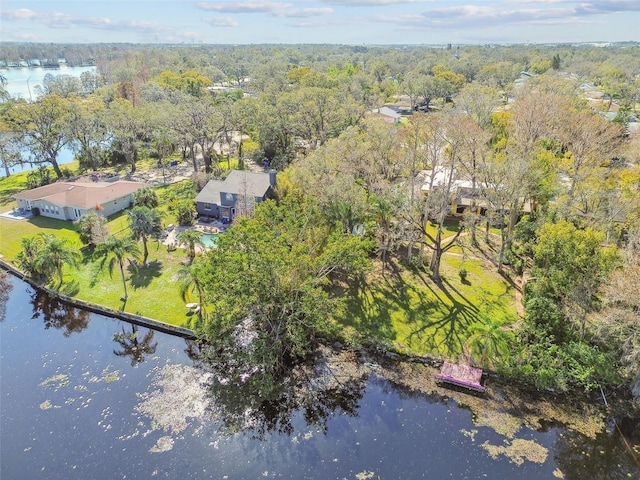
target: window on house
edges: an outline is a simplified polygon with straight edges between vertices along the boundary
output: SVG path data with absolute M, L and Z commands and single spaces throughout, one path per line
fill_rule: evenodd
M 204 209 L 207 210 L 211 210 L 211 204 L 207 203 L 204 203 Z

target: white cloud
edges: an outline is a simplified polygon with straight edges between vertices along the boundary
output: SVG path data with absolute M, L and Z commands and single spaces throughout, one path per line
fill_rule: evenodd
M 151 22 L 136 20 L 114 21 L 107 17 L 89 17 L 77 16 L 59 12 L 37 12 L 26 9 L 21 9 L 17 10 L 9 10 L 0 12 L 0 19 L 16 21 L 28 20 L 45 25 L 51 28 L 62 29 L 81 27 L 87 27 L 97 29 L 122 31 L 127 30 L 139 32 L 164 32 L 169 30 L 169 27 L 159 24 Z
M 7 20 L 24 20 L 37 18 L 39 14 L 38 13 L 28 9 L 16 9 L 12 10 L 4 10 L 0 11 L 0 18 Z
M 268 2 L 250 0 L 239 2 L 201 2 L 197 4 L 198 8 L 207 11 L 213 11 L 221 13 L 233 13 L 237 14 L 256 13 L 261 13 L 276 17 L 299 18 L 305 17 L 322 16 L 332 13 L 333 9 L 328 7 L 310 8 L 296 8 L 293 3 L 283 2 Z
M 502 26 L 526 24 L 535 25 L 553 25 L 586 24 L 588 18 L 598 15 L 623 12 L 640 11 L 640 0 L 603 0 L 595 2 L 587 2 L 578 4 L 561 0 L 513 0 L 500 5 L 500 3 L 455 5 L 427 10 L 418 15 L 410 15 L 390 16 L 378 15 L 369 17 L 371 21 L 394 24 L 403 29 L 460 29 L 476 27 L 493 28 L 498 28 Z M 506 8 L 507 3 L 512 8 Z
M 350 7 L 375 6 L 383 6 L 405 4 L 421 3 L 425 3 L 425 0 L 324 0 L 323 3 L 338 6 Z
M 214 17 L 206 19 L 205 21 L 212 26 L 219 27 L 238 27 L 239 23 L 230 17 L 226 16 L 227 17 Z

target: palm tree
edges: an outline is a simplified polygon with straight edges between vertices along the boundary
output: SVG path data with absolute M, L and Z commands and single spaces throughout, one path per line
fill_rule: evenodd
M 352 203 L 339 199 L 332 202 L 328 205 L 326 210 L 327 214 L 331 220 L 341 222 L 343 233 L 349 233 L 351 232 L 355 214 Z
M 379 225 L 379 237 L 378 239 L 382 262 L 382 273 L 385 274 L 387 263 L 387 255 L 393 246 L 392 231 L 392 222 L 394 213 L 392 203 L 386 199 L 381 197 L 374 197 L 372 205 L 372 213 Z
M 59 281 L 58 288 L 63 284 L 63 267 L 65 263 L 73 266 L 77 266 L 81 257 L 81 253 L 75 248 L 69 246 L 67 239 L 57 237 L 51 234 L 41 234 L 42 244 L 38 250 L 36 256 L 36 265 L 39 271 L 47 278 L 58 277 Z
M 505 329 L 502 323 L 495 319 L 486 319 L 485 323 L 479 323 L 473 326 L 470 330 L 472 334 L 463 345 L 463 350 L 466 350 L 468 356 L 472 356 L 474 351 L 480 353 L 480 364 L 483 366 L 493 366 L 498 358 L 508 356 L 509 352 L 509 343 L 512 337 L 511 332 Z
M 99 256 L 103 256 L 102 267 L 106 259 L 110 257 L 108 267 L 111 276 L 116 262 L 119 266 L 124 289 L 124 296 L 122 300 L 126 302 L 128 298 L 124 268 L 125 261 L 129 258 L 135 259 L 139 258 L 140 254 L 139 248 L 137 242 L 132 237 L 117 237 L 111 234 L 104 243 L 97 246 L 96 253 Z
M 192 302 L 196 295 L 199 308 L 197 312 L 199 323 L 205 314 L 205 273 L 206 269 L 204 263 L 197 261 L 187 266 L 182 267 L 178 272 L 179 278 L 181 279 L 180 288 L 180 295 L 184 302 Z
M 157 239 L 160 237 L 162 230 L 160 214 L 157 211 L 144 206 L 135 207 L 127 212 L 132 236 L 136 240 L 142 240 L 144 249 L 143 264 L 146 265 L 148 256 L 148 251 L 147 242 L 148 238 L 153 238 Z
M 97 245 L 105 240 L 108 235 L 107 220 L 101 215 L 96 212 L 90 212 L 81 216 L 75 223 L 79 229 L 80 237 L 82 244 L 87 244 Z
M 159 201 L 158 196 L 155 190 L 150 187 L 145 187 L 137 190 L 134 194 L 134 202 L 136 206 L 145 206 L 152 209 L 155 208 L 159 205 Z
M 154 331 L 150 329 L 144 336 L 142 340 L 138 340 L 138 328 L 136 324 L 131 324 L 132 332 L 127 334 L 123 325 L 122 329 L 122 333 L 118 332 L 113 335 L 113 340 L 120 344 L 122 351 L 113 350 L 114 354 L 118 356 L 131 356 L 131 365 L 135 367 L 139 363 L 143 361 L 146 354 L 152 354 L 156 352 L 157 342 L 151 343 L 154 337 Z
M 35 279 L 40 276 L 37 264 L 37 255 L 39 250 L 42 246 L 42 238 L 38 236 L 32 237 L 24 237 L 21 239 L 22 251 L 17 256 L 20 267 L 26 274 Z
M 187 229 L 178 234 L 177 238 L 181 243 L 185 243 L 189 252 L 190 261 L 189 264 L 192 264 L 196 254 L 196 244 L 204 248 L 204 244 L 202 238 L 202 233 L 196 230 L 192 229 Z

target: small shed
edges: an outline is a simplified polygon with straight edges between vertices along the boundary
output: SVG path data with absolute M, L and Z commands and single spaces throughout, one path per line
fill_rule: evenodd
M 447 362 L 444 362 L 441 368 L 441 372 L 435 375 L 435 378 L 443 382 L 468 388 L 475 391 L 484 393 L 487 390 L 480 383 L 483 372 L 481 369 L 472 367 L 467 365 L 455 364 Z

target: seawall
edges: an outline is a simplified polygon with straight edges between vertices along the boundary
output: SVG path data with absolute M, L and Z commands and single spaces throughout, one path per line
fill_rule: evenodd
M 122 320 L 155 330 L 187 339 L 196 339 L 195 331 L 189 329 L 169 324 L 153 319 L 139 315 L 113 309 L 81 300 L 74 297 L 68 296 L 35 282 L 14 266 L 0 259 L 0 268 L 10 273 L 28 283 L 35 289 L 43 292 L 69 305 L 95 313 Z

